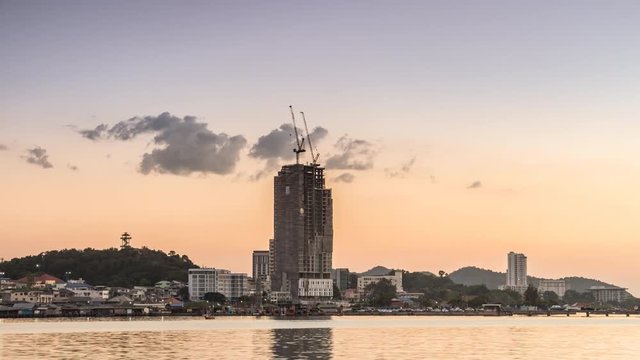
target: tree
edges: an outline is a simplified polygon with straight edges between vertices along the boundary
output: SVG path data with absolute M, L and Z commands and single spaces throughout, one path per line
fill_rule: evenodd
M 445 271 L 441 270 L 438 273 L 441 279 L 442 278 L 444 277 L 448 275 L 447 274 Z
M 565 292 L 565 293 L 563 297 L 564 302 L 568 304 L 581 303 L 591 303 L 595 300 L 593 296 L 590 292 L 580 293 L 574 290 L 570 289 Z
M 396 297 L 396 287 L 392 284 L 390 280 L 386 279 L 382 279 L 377 282 L 367 285 L 364 290 L 365 298 L 371 306 L 386 306 L 390 305 L 391 300 Z
M 538 289 L 531 285 L 529 285 L 524 294 L 524 300 L 525 304 L 531 306 L 535 306 L 538 304 L 539 300 Z
M 203 299 L 209 302 L 217 303 L 220 304 L 224 304 L 226 301 L 226 296 L 218 292 L 208 292 L 204 294 Z
M 546 305 L 555 305 L 559 304 L 559 296 L 553 291 L 545 291 L 542 295 L 543 300 L 548 304 Z
M 180 288 L 178 291 L 178 296 L 184 301 L 189 301 L 189 290 L 187 286 Z
M 483 295 L 481 296 L 477 296 L 472 299 L 468 301 L 468 306 L 475 308 L 479 308 L 482 307 L 483 304 L 485 304 L 489 303 L 488 298 L 487 296 Z

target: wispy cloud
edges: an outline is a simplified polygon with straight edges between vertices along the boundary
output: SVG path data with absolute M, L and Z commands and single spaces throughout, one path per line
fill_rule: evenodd
M 410 159 L 410 160 L 403 164 L 401 166 L 399 169 L 395 169 L 387 168 L 385 169 L 385 173 L 388 177 L 397 178 L 403 178 L 407 176 L 411 171 L 416 161 L 416 157 L 414 157 Z
M 32 149 L 27 149 L 27 155 L 23 157 L 27 162 L 41 167 L 46 169 L 54 167 L 48 160 L 47 150 L 37 146 Z
M 353 139 L 345 135 L 340 138 L 335 145 L 335 147 L 340 153 L 333 155 L 326 160 L 326 169 L 353 170 L 366 170 L 371 169 L 374 165 L 374 160 L 378 152 L 375 146 L 371 143 L 365 140 L 359 139 Z
M 68 164 L 67 163 L 67 168 L 72 171 L 78 171 L 79 169 L 76 165 Z
M 481 181 L 475 181 L 468 186 L 467 185 L 467 189 L 474 189 L 481 188 L 483 185 Z
M 340 175 L 331 179 L 335 182 L 352 183 L 355 178 L 355 176 L 353 174 L 349 173 L 344 173 Z
M 5 145 L 4 144 L 0 144 L 0 151 L 7 151 L 9 148 Z

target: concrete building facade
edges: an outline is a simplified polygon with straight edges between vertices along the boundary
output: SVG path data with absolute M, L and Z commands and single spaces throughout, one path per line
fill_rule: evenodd
M 626 288 L 613 287 L 605 286 L 592 286 L 588 289 L 593 295 L 595 300 L 600 303 L 615 302 L 621 302 L 627 299 L 628 295 L 626 290 Z
M 188 283 L 189 295 L 191 300 L 202 300 L 205 294 L 216 292 L 223 294 L 227 298 L 233 300 L 245 295 L 249 295 L 248 275 L 244 273 L 232 273 L 228 270 L 211 268 L 199 268 L 197 269 L 189 269 L 188 274 Z
M 342 292 L 349 288 L 349 275 L 350 273 L 348 268 L 337 268 L 332 271 L 332 277 L 334 282 L 339 290 Z
M 396 293 L 403 293 L 402 281 L 403 277 L 402 275 L 402 271 L 395 271 L 393 275 L 375 275 L 359 276 L 357 280 L 357 285 L 358 293 L 362 296 L 366 287 L 367 286 L 373 283 L 376 283 L 383 279 L 389 280 L 396 288 Z
M 254 250 L 252 257 L 252 277 L 255 279 L 261 278 L 260 279 L 266 280 L 269 275 L 269 250 Z
M 333 247 L 332 196 L 331 190 L 325 187 L 324 168 L 314 165 L 293 164 L 283 166 L 274 179 L 274 237 L 272 253 L 273 257 L 273 271 L 271 275 L 271 291 L 289 292 L 293 299 L 301 298 L 330 298 L 334 295 L 331 276 Z
M 559 297 L 563 297 L 566 291 L 566 284 L 565 280 L 540 280 L 538 287 L 538 291 L 540 295 L 547 291 L 551 291 L 556 293 Z
M 508 260 L 508 266 L 506 274 L 506 283 L 505 288 L 511 289 L 519 292 L 524 293 L 524 292 L 528 286 L 527 277 L 527 257 L 521 253 L 509 252 L 507 260 Z

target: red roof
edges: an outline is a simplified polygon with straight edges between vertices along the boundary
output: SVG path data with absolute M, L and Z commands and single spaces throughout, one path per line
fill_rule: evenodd
M 33 283 L 40 283 L 55 282 L 56 284 L 60 284 L 65 283 L 64 281 L 56 277 L 49 274 L 41 274 L 43 275 L 33 277 Z M 28 283 L 29 279 L 28 277 L 24 277 L 15 281 L 18 283 Z

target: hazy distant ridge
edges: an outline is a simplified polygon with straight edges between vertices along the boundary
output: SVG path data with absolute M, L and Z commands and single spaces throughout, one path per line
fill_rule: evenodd
M 449 274 L 450 279 L 456 283 L 467 285 L 479 285 L 483 284 L 490 289 L 497 289 L 500 285 L 504 285 L 506 280 L 506 274 L 502 272 L 496 272 L 491 270 L 483 269 L 471 266 L 461 268 Z M 586 291 L 590 286 L 616 286 L 598 280 L 572 276 L 560 278 L 566 280 L 567 288 L 580 292 Z M 546 280 L 543 278 L 528 276 L 528 282 L 536 287 L 540 280 Z

